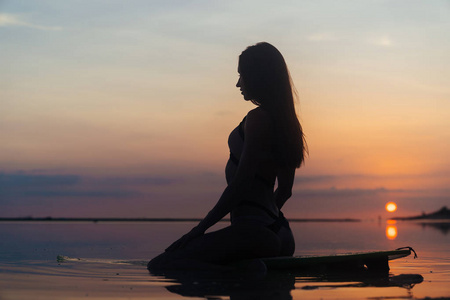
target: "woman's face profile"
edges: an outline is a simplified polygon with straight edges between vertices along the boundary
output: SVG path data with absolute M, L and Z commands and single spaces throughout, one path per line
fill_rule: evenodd
M 239 69 L 238 67 L 239 78 L 236 84 L 236 87 L 240 89 L 241 93 L 246 101 L 251 100 L 251 98 L 247 91 L 245 87 L 245 84 L 243 80 L 242 76 L 239 71 Z

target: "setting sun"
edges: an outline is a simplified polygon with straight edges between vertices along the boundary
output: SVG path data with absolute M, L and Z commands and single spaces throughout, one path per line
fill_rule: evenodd
M 388 202 L 385 207 L 388 212 L 395 212 L 397 209 L 397 205 L 393 202 Z

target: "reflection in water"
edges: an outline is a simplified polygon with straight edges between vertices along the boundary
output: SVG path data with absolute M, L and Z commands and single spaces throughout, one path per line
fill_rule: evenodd
M 367 277 L 362 280 L 357 280 L 351 278 L 345 277 L 327 278 L 327 284 L 315 285 L 308 285 L 301 288 L 306 290 L 317 289 L 342 288 L 355 287 L 400 287 L 405 288 L 409 291 L 417 284 L 421 283 L 423 281 L 423 277 L 419 274 L 402 274 L 400 275 L 392 275 L 388 277 Z
M 197 297 L 211 299 L 218 299 L 229 298 L 231 300 L 252 299 L 291 300 L 293 299 L 291 291 L 297 288 L 304 291 L 315 290 L 344 288 L 387 287 L 399 287 L 407 289 L 410 297 L 412 288 L 423 281 L 423 277 L 418 274 L 386 275 L 377 276 L 360 273 L 341 273 L 335 272 L 331 274 L 288 272 L 276 272 L 272 271 L 265 274 L 252 272 L 234 273 L 223 274 L 208 272 L 175 272 L 167 273 L 163 276 L 170 282 L 177 283 L 166 287 L 167 291 L 186 297 Z
M 166 273 L 164 277 L 179 284 L 167 286 L 167 290 L 185 297 L 205 297 L 209 299 L 223 299 L 219 297 L 228 297 L 232 300 L 251 299 L 292 300 L 291 290 L 295 289 L 295 276 L 287 272 L 279 273 L 274 273 L 236 272 L 225 273 L 209 272 L 173 272 Z
M 386 228 L 386 237 L 390 240 L 395 240 L 398 234 L 397 229 L 398 228 L 394 225 L 388 225 Z
M 417 224 L 421 225 L 424 228 L 428 227 L 433 228 L 439 230 L 442 234 L 447 235 L 450 230 L 450 222 L 448 221 L 439 221 L 437 222 L 422 222 Z
M 397 223 L 396 220 L 387 220 L 387 224 L 388 224 L 386 228 L 386 237 L 390 240 L 395 240 L 398 234 L 397 227 L 394 225 Z

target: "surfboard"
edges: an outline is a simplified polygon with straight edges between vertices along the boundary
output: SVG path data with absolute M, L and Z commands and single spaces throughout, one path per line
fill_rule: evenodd
M 295 273 L 308 272 L 323 274 L 329 272 L 363 271 L 376 272 L 389 272 L 389 266 L 388 261 L 408 256 L 413 252 L 415 259 L 417 256 L 415 251 L 409 247 L 388 251 L 380 251 L 340 254 L 325 256 L 306 256 L 284 257 L 278 257 L 258 259 L 259 263 L 269 271 L 278 271 Z M 75 258 L 61 255 L 57 255 L 57 263 L 72 262 L 112 264 L 147 265 L 147 261 L 135 260 L 118 260 L 91 258 Z M 255 260 L 247 260 L 232 264 L 239 269 L 245 269 L 249 267 L 249 261 Z
M 407 247 L 389 251 L 380 251 L 353 253 L 331 255 L 327 256 L 305 256 L 285 257 L 265 258 L 263 261 L 268 270 L 282 270 L 301 271 L 312 270 L 321 272 L 326 271 L 342 271 L 365 270 L 375 272 L 384 272 L 389 271 L 389 266 L 388 261 L 408 256 L 413 252 L 417 258 L 414 249 Z

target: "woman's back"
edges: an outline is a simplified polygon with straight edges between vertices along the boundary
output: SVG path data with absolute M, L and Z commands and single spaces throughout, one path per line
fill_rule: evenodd
M 256 148 L 258 152 L 251 155 L 251 159 L 256 161 L 256 165 L 254 175 L 248 181 L 247 188 L 239 196 L 240 204 L 232 212 L 232 218 L 247 216 L 260 216 L 267 219 L 267 222 L 273 222 L 274 218 L 278 217 L 278 209 L 275 202 L 274 191 L 275 182 L 277 174 L 279 168 L 274 157 L 274 128 L 272 119 L 267 111 L 259 107 L 250 112 L 239 125 L 231 133 L 228 141 L 230 149 L 230 157 L 225 170 L 227 181 L 230 184 L 233 180 L 235 175 L 238 170 L 244 150 L 249 151 Z

